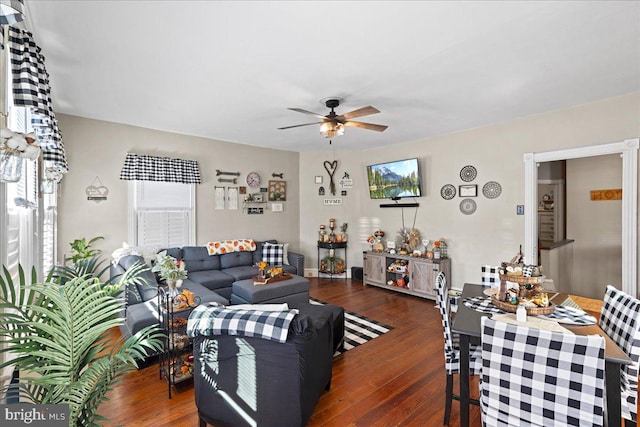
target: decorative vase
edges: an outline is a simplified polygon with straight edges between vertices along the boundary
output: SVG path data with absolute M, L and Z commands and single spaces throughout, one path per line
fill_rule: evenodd
M 168 295 L 171 299 L 172 298 L 176 297 L 179 293 L 177 289 L 177 282 L 174 280 L 167 279 L 166 281 L 168 288 Z
M 16 182 L 20 180 L 22 168 L 23 160 L 19 155 L 6 150 L 0 150 L 0 182 Z

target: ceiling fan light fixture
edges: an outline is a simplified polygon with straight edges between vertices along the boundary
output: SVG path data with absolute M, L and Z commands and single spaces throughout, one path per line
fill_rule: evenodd
M 320 133 L 324 135 L 326 139 L 327 138 L 331 138 L 337 135 L 344 135 L 344 126 L 342 123 L 338 123 L 327 121 L 321 124 L 320 129 Z

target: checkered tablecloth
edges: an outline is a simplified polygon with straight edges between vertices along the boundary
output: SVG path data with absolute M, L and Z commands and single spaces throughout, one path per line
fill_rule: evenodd
M 582 310 L 567 306 L 557 305 L 551 314 L 539 316 L 538 317 L 556 321 L 556 322 L 565 324 L 582 325 L 587 325 L 596 324 L 597 320 L 592 316 Z M 494 305 L 491 301 L 491 297 L 483 296 L 464 298 L 463 304 L 468 308 L 485 313 L 505 313 L 505 311 Z

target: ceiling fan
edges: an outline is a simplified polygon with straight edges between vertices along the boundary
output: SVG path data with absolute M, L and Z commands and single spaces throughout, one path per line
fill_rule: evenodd
M 287 108 L 290 110 L 314 116 L 323 121 L 277 128 L 281 130 L 312 125 L 320 124 L 320 131 L 327 139 L 335 136 L 344 134 L 344 127 L 348 126 L 377 131 L 382 132 L 389 127 L 385 125 L 374 124 L 355 121 L 350 119 L 378 113 L 379 110 L 371 106 L 363 107 L 344 114 L 338 115 L 334 111 L 340 104 L 340 99 L 332 98 L 325 101 L 326 107 L 331 109 L 330 113 L 324 116 L 323 115 L 298 108 Z

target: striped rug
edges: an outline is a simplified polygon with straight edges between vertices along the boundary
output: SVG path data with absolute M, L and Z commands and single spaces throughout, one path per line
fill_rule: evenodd
M 393 327 L 363 316 L 356 313 L 345 310 L 345 335 L 344 350 L 336 352 L 336 355 L 343 353 L 365 343 L 386 333 L 393 329 Z M 327 303 L 311 298 L 310 303 L 318 305 L 323 305 Z

